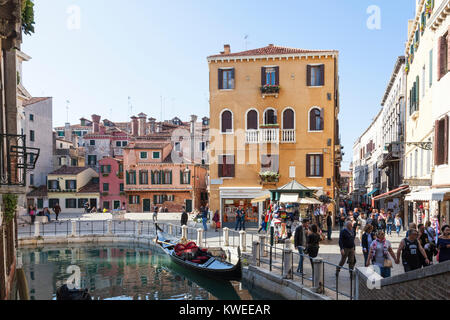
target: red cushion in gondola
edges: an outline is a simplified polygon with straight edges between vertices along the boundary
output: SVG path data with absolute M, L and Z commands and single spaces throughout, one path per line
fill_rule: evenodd
M 206 252 L 209 251 L 205 248 L 201 249 L 202 252 Z
M 201 263 L 201 260 L 195 259 L 190 262 L 197 263 Z
M 207 256 L 201 256 L 197 257 L 197 259 L 205 261 L 209 259 Z

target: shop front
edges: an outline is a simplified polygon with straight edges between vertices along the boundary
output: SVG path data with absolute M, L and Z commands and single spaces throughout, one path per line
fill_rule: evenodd
M 236 211 L 242 206 L 245 211 L 245 222 L 253 222 L 259 224 L 259 217 L 263 210 L 264 206 L 264 202 L 252 202 L 252 200 L 262 195 L 262 187 L 235 188 L 231 187 L 220 187 L 220 200 L 221 204 L 220 209 L 220 214 L 221 222 L 226 223 L 234 223 L 236 220 Z

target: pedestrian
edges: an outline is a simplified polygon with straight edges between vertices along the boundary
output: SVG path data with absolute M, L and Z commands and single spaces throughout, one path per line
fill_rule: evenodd
M 425 227 L 423 224 L 419 224 L 418 227 L 418 240 L 420 244 L 424 249 L 426 253 L 426 255 L 431 264 L 433 260 L 433 252 L 431 249 L 430 244 L 430 240 L 427 235 L 425 231 Z M 421 263 L 422 268 L 423 267 L 427 266 L 427 265 L 423 256 L 419 255 Z
M 327 240 L 331 241 L 333 239 L 331 238 L 332 232 L 332 224 L 333 226 L 332 219 L 332 214 L 329 210 L 328 213 L 326 220 L 327 228 Z
M 314 270 L 313 265 L 313 258 L 316 258 L 318 254 L 319 248 L 319 244 L 321 240 L 321 238 L 318 232 L 318 228 L 317 225 L 313 224 L 310 229 L 307 233 L 306 242 L 306 252 L 309 256 L 310 258 L 311 266 L 312 270 Z
M 392 230 L 394 225 L 394 219 L 390 210 L 389 212 L 388 210 L 386 222 L 387 234 L 390 236 L 392 234 Z
M 352 221 L 345 221 L 345 227 L 341 230 L 339 238 L 339 244 L 341 256 L 341 259 L 339 263 L 339 267 L 336 267 L 336 273 L 338 274 L 340 271 L 340 267 L 342 267 L 346 261 L 348 262 L 351 276 L 356 262 L 355 255 L 355 235 L 352 228 Z
M 126 206 L 125 202 L 122 202 L 122 205 L 120 209 L 123 211 L 124 210 L 126 210 Z
M 49 207 L 45 207 L 43 210 L 44 217 L 45 215 L 48 219 L 48 222 L 51 222 L 51 218 L 49 209 L 47 208 Z
M 427 256 L 425 251 L 422 247 L 420 243 L 417 239 L 418 237 L 418 231 L 415 229 L 409 229 L 408 232 L 408 237 L 405 237 L 400 243 L 399 247 L 397 251 L 397 263 L 399 263 L 400 255 L 402 256 L 402 262 L 405 272 L 408 272 L 417 269 L 421 268 L 422 264 L 421 263 L 420 253 L 423 256 L 427 265 L 430 263 Z
M 237 229 L 239 228 L 240 230 L 241 224 L 241 216 L 242 212 L 241 211 L 241 207 L 237 207 L 239 208 L 236 211 L 236 220 L 235 231 L 239 230 Z
M 201 210 L 201 214 L 203 226 L 205 232 L 207 231 L 207 227 L 208 213 L 207 207 L 201 207 L 200 212 Z
M 152 218 L 153 222 L 157 222 L 158 210 L 158 206 L 154 206 L 154 208 Z
M 218 232 L 218 229 L 220 225 L 220 221 L 219 210 L 216 210 L 213 216 L 212 220 L 214 221 L 215 225 L 215 232 Z
M 181 217 L 181 221 L 180 222 L 181 226 L 187 225 L 188 219 L 188 215 L 186 211 L 185 206 L 183 206 L 182 209 Z
M 364 257 L 364 262 L 366 262 L 368 258 L 370 249 L 370 246 L 373 240 L 375 240 L 375 235 L 373 232 L 373 227 L 371 224 L 367 224 L 364 229 L 364 233 L 362 234 L 361 241 L 361 245 Z
M 450 260 L 450 227 L 449 225 L 445 225 L 441 228 L 442 234 L 438 239 L 437 247 L 438 253 L 438 262 L 441 263 Z
M 384 234 L 386 231 L 386 221 L 383 214 L 381 212 L 378 216 L 378 230 L 382 230 Z
M 299 253 L 299 263 L 297 269 L 297 273 L 303 274 L 303 262 L 304 246 L 306 246 L 306 238 L 307 232 L 309 228 L 308 223 L 309 225 L 309 220 L 307 219 L 302 219 L 302 224 L 298 226 L 295 230 L 294 239 L 294 245 L 297 249 Z
M 394 220 L 395 228 L 396 228 L 396 232 L 399 238 L 401 229 L 402 224 L 402 220 L 400 216 L 397 214 Z
M 409 230 L 416 230 L 417 232 L 417 227 L 416 223 L 412 222 L 410 222 L 408 227 L 409 227 L 408 231 L 406 233 L 406 237 L 410 236 L 409 235 Z
M 345 212 L 344 208 L 340 208 L 339 219 L 339 226 L 341 231 L 344 227 L 344 224 L 347 216 Z
M 53 210 L 55 213 L 56 217 L 56 221 L 58 221 L 58 217 L 61 211 L 61 207 L 60 207 L 58 202 L 57 201 L 53 209 Z
M 241 207 L 240 225 L 239 231 L 240 229 L 241 231 L 241 227 L 244 232 L 245 230 L 246 214 L 245 207 Z
M 381 229 L 376 232 L 376 238 L 370 246 L 369 254 L 364 266 L 368 267 L 372 263 L 376 267 L 375 270 L 378 273 L 384 278 L 391 277 L 391 269 L 393 266 L 391 259 L 390 261 L 389 253 L 394 261 L 394 262 L 398 264 L 398 261 L 392 248 L 391 244 L 385 237 L 385 232 Z
M 29 216 L 30 214 L 31 220 L 31 224 L 34 224 L 35 222 L 36 212 L 31 204 L 30 206 L 29 204 L 28 211 Z

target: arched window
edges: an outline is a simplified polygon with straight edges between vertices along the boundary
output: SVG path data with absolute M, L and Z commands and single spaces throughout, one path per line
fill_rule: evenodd
M 272 124 L 277 124 L 277 117 L 276 113 L 274 109 L 267 109 L 264 113 L 264 123 L 265 125 Z
M 310 112 L 310 131 L 322 131 L 324 125 L 323 112 L 322 110 L 317 108 L 313 108 Z
M 233 130 L 233 125 L 232 121 L 233 119 L 232 112 L 228 110 L 226 110 L 222 112 L 221 117 L 221 132 L 224 133 L 232 132 Z
M 247 130 L 257 130 L 258 128 L 258 114 L 256 110 L 249 110 L 247 113 Z
M 293 110 L 289 108 L 289 109 L 284 110 L 283 115 L 283 129 L 287 130 L 288 129 L 295 129 L 295 115 Z

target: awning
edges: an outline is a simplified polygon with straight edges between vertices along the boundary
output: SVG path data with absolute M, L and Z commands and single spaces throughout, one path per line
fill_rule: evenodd
M 375 188 L 375 189 L 368 193 L 367 196 L 371 196 L 379 190 Z
M 443 188 L 441 189 L 429 189 L 410 193 L 405 197 L 405 201 L 443 201 L 446 194 L 450 192 L 450 188 Z
M 317 204 L 322 204 L 322 202 L 316 199 L 312 198 L 301 198 L 299 201 L 300 204 L 308 204 L 306 205 L 314 204 L 312 205 Z
M 255 198 L 251 200 L 251 203 L 257 203 L 267 201 L 265 200 L 270 199 L 271 195 L 270 193 L 267 193 L 263 195 Z
M 280 197 L 279 202 L 284 203 L 293 203 L 298 202 L 298 194 L 294 193 L 290 194 L 283 193 Z
M 406 185 L 390 191 L 386 193 L 373 197 L 373 200 L 377 201 L 380 200 L 388 198 L 393 198 L 398 196 L 408 191 L 409 187 L 410 186 Z

